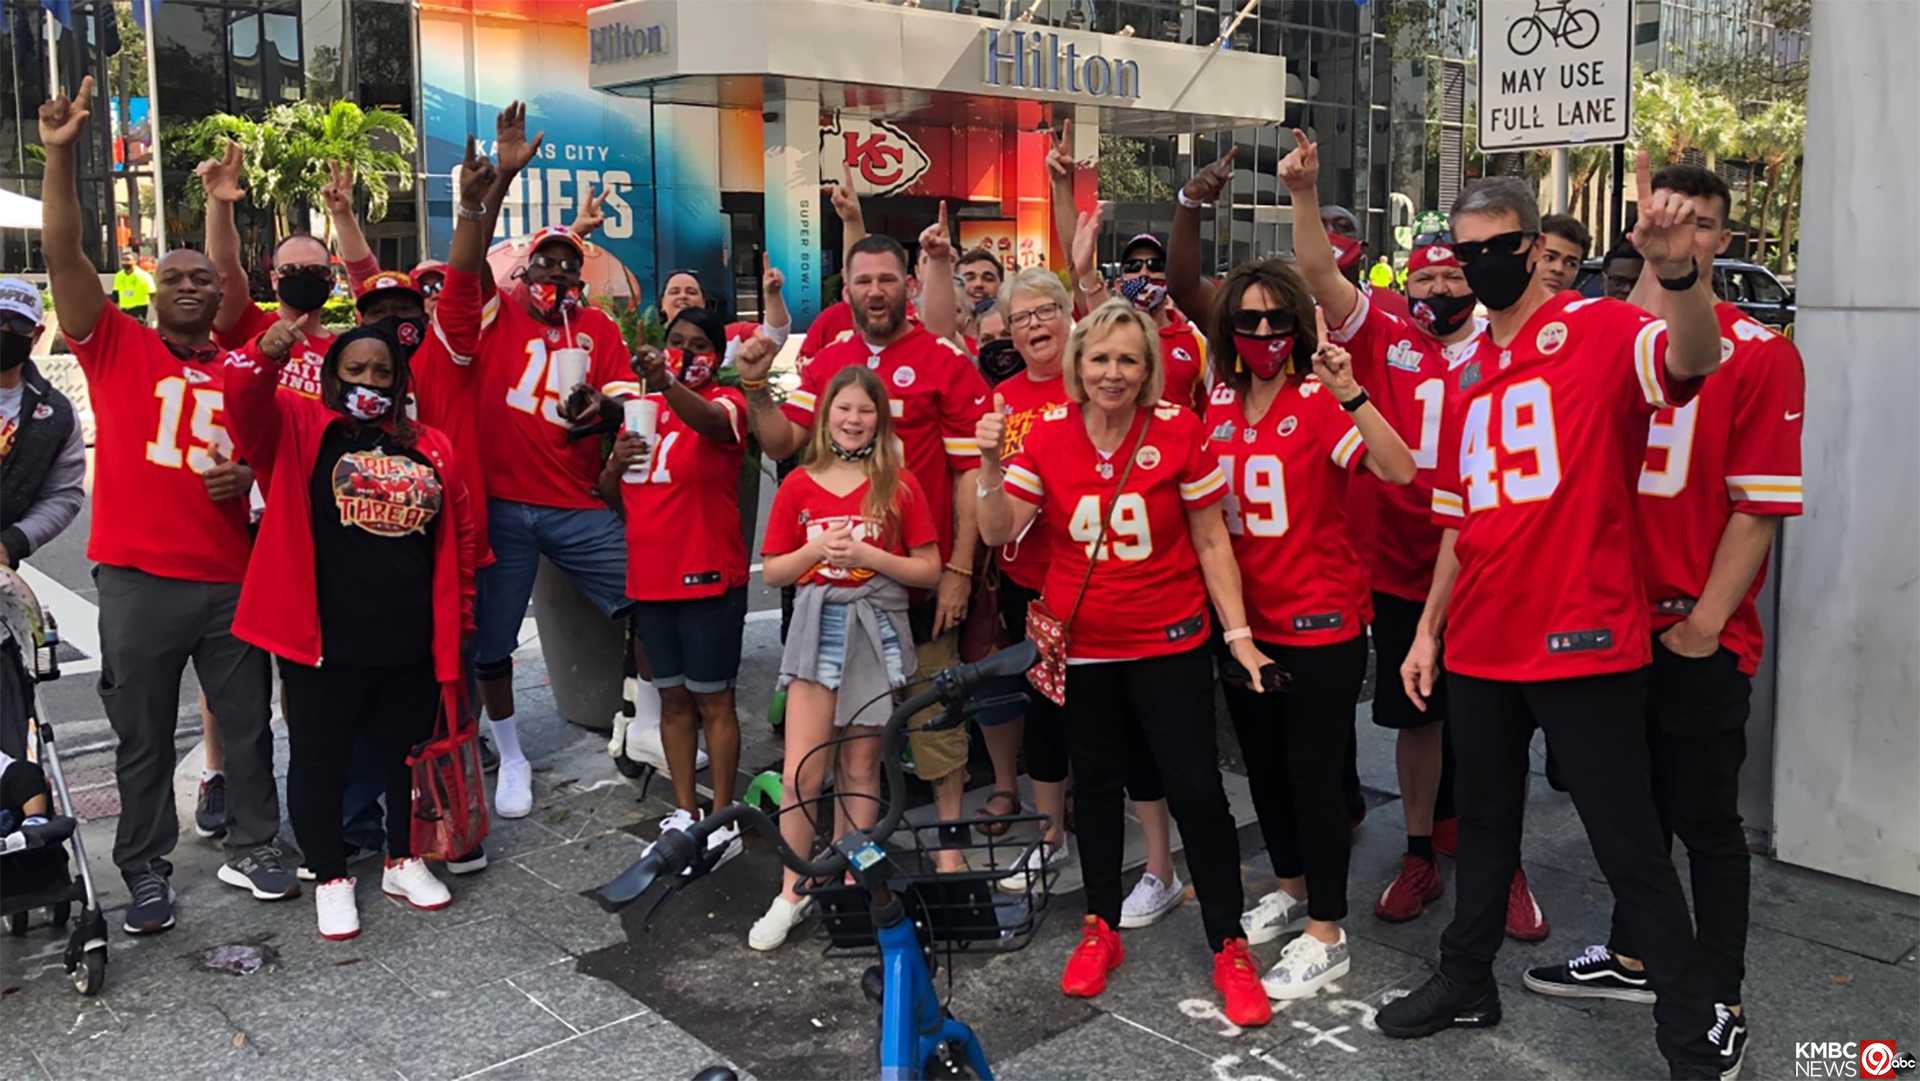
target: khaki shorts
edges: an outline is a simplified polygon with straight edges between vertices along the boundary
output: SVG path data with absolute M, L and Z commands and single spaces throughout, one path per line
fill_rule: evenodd
M 965 767 L 968 759 L 969 733 L 965 725 L 933 732 L 921 731 L 920 727 L 941 714 L 946 707 L 935 705 L 914 716 L 908 723 L 908 740 L 913 756 L 916 774 L 924 781 L 934 783 Z M 959 663 L 958 643 L 959 635 L 957 628 L 935 639 L 919 644 L 916 650 L 920 676 L 925 676 Z

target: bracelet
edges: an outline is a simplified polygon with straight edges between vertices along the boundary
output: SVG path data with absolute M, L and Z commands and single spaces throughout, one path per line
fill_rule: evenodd
M 1076 281 L 1076 287 L 1082 294 L 1092 294 L 1107 287 L 1104 277 L 1096 272 L 1083 277 Z M 1089 281 L 1095 283 L 1090 285 Z
M 1243 626 L 1238 628 L 1226 631 L 1223 636 L 1224 641 L 1229 644 L 1238 641 L 1252 639 L 1252 633 L 1249 627 Z
M 973 572 L 971 569 L 962 567 L 950 562 L 944 565 L 944 571 L 953 573 L 968 578 L 973 578 Z
M 463 204 L 456 204 L 456 214 L 459 219 L 479 222 L 486 219 L 486 211 L 484 207 L 477 209 L 470 208 Z
M 1353 413 L 1369 402 L 1369 396 L 1363 387 L 1357 395 L 1350 399 L 1339 403 L 1342 409 L 1349 413 Z
M 1176 195 L 1177 201 L 1179 205 L 1188 209 L 1202 209 L 1207 204 L 1191 199 L 1186 193 L 1183 187 L 1177 190 Z
M 740 381 L 740 386 L 743 391 L 751 393 L 765 391 L 770 383 L 770 378 L 750 379 L 742 377 Z
M 1671 279 L 1662 277 L 1657 280 L 1664 290 L 1682 292 L 1692 289 L 1699 279 L 1699 270 L 1697 262 L 1690 267 L 1689 272 L 1683 277 Z

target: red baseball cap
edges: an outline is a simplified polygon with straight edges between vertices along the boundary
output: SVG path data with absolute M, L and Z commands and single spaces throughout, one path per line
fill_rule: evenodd
M 1413 249 L 1408 261 L 1407 270 L 1409 275 L 1430 267 L 1438 266 L 1460 268 L 1460 264 L 1451 247 L 1444 244 L 1433 244 Z
M 448 264 L 444 261 L 435 259 L 427 259 L 419 262 L 411 270 L 409 274 L 415 285 L 419 287 L 422 277 L 429 274 L 438 274 L 444 276 L 448 268 Z
M 356 294 L 356 309 L 362 307 L 370 296 L 384 291 L 404 291 L 418 298 L 424 299 L 420 290 L 410 276 L 396 271 L 383 271 L 363 280 Z
M 560 241 L 569 245 L 584 259 L 586 255 L 585 245 L 581 238 L 567 226 L 549 226 L 541 229 L 530 236 L 527 250 L 530 254 L 549 242 Z

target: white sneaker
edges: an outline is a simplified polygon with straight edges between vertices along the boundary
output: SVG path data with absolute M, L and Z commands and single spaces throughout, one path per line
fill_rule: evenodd
M 682 809 L 676 809 L 660 823 L 657 839 L 648 843 L 642 853 L 643 857 L 651 853 L 661 838 L 672 832 L 686 832 L 698 821 L 695 813 Z
M 627 733 L 632 720 L 626 716 L 623 710 L 616 710 L 612 719 L 611 733 L 607 751 L 609 756 L 617 759 L 623 756 L 625 752 Z
M 1279 961 L 1262 979 L 1262 985 L 1270 999 L 1284 1001 L 1310 997 L 1325 985 L 1346 976 L 1350 968 L 1350 957 L 1347 939 L 1342 929 L 1338 943 L 1328 944 L 1304 933 L 1284 947 Z
M 356 878 L 344 877 L 330 880 L 317 886 L 314 892 L 319 933 L 323 939 L 341 941 L 356 938 L 361 931 L 355 896 Z
M 626 756 L 633 761 L 649 764 L 663 772 L 670 773 L 658 723 L 647 725 L 643 719 L 636 718 L 626 729 Z M 695 770 L 706 769 L 710 760 L 707 752 L 696 747 Z
M 1258 945 L 1273 941 L 1292 930 L 1304 928 L 1308 913 L 1306 900 L 1293 898 L 1282 890 L 1276 890 L 1261 898 L 1254 908 L 1243 914 L 1241 922 L 1250 945 Z
M 415 909 L 435 910 L 449 906 L 452 900 L 449 890 L 432 873 L 423 860 L 412 856 L 398 861 L 388 861 L 385 866 L 382 881 L 382 891 L 389 896 L 404 900 Z
M 495 801 L 495 811 L 499 817 L 509 819 L 525 818 L 530 812 L 532 804 L 531 787 L 531 765 L 525 758 L 511 761 L 503 760 L 496 778 Z
M 1143 874 L 1123 903 L 1119 924 L 1122 929 L 1144 928 L 1155 923 L 1181 904 L 1184 899 L 1184 885 L 1175 874 L 1170 882 L 1163 882 L 1150 872 Z
M 758 951 L 771 951 L 784 944 L 791 931 L 807 918 L 812 908 L 811 898 L 801 898 L 797 903 L 789 901 L 783 893 L 778 894 L 765 914 L 751 926 L 747 942 L 751 948 Z
M 731 823 L 709 835 L 707 847 L 710 859 L 717 849 L 718 854 L 709 871 L 716 870 L 742 853 L 744 846 L 741 830 L 737 823 Z
M 1064 839 L 1059 845 L 1050 845 L 1043 841 L 1035 843 L 1010 869 L 1010 873 L 999 879 L 997 885 L 1000 890 L 1011 893 L 1023 893 L 1029 889 L 1029 880 L 1040 875 L 1045 870 L 1053 870 L 1071 864 L 1073 857 L 1069 844 Z

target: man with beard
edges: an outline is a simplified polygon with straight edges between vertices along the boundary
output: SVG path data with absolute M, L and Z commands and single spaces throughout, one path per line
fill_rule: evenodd
M 1636 523 L 1635 490 L 1654 412 L 1688 403 L 1721 361 L 1720 330 L 1709 285 L 1694 263 L 1695 197 L 1653 189 L 1644 155 L 1638 171 L 1640 217 L 1633 240 L 1665 291 L 1665 321 L 1620 302 L 1552 292 L 1534 276 L 1542 250 L 1536 192 L 1515 178 L 1487 178 L 1466 187 L 1451 210 L 1454 251 L 1491 321 L 1450 376 L 1433 485 L 1434 520 L 1445 528 L 1429 596 L 1401 674 L 1408 696 L 1423 705 L 1436 680 L 1443 629 L 1460 813 L 1455 916 L 1442 937 L 1440 969 L 1424 984 L 1379 1011 L 1377 1025 L 1390 1038 L 1420 1038 L 1453 1026 L 1488 1027 L 1502 1016 L 1492 971 L 1522 831 L 1528 749 L 1536 725 L 1575 768 L 1567 774 L 1572 798 L 1655 992 L 1656 1039 L 1675 1077 L 1721 1077 L 1717 1020 L 1686 904 L 1663 837 L 1652 790 L 1647 714 L 1651 633 Z
M 977 546 L 975 473 L 979 463 L 973 425 L 988 408 L 989 390 L 963 350 L 907 318 L 907 296 L 914 283 L 906 250 L 890 237 L 873 234 L 854 244 L 847 263 L 845 292 L 858 330 L 857 336 L 830 344 L 801 369 L 801 386 L 777 407 L 768 392 L 767 376 L 774 356 L 769 352 L 740 367 L 754 433 L 770 456 L 786 457 L 802 446 L 813 423 L 816 397 L 840 368 L 862 363 L 875 371 L 889 389 L 897 434 L 904 444 L 906 464 L 930 499 L 945 569 L 934 597 L 917 596 L 909 614 L 923 672 L 958 663 L 958 626 L 965 616 Z M 944 821 L 960 818 L 969 734 L 961 727 L 937 732 L 909 731 L 917 773 L 934 788 L 939 815 Z M 922 233 L 921 244 L 929 255 L 929 274 L 942 286 L 950 279 L 952 253 L 944 229 L 936 226 Z M 964 869 L 964 858 L 949 849 L 936 858 L 941 870 Z
M 1414 248 L 1408 261 L 1409 320 L 1387 313 L 1341 273 L 1327 232 L 1316 229 L 1318 162 L 1317 145 L 1295 130 L 1295 147 L 1279 165 L 1278 175 L 1290 193 L 1295 211 L 1294 249 L 1298 265 L 1326 315 L 1332 339 L 1352 352 L 1356 378 L 1365 386 L 1383 388 L 1381 409 L 1411 449 L 1419 472 L 1411 485 L 1382 487 L 1377 500 L 1377 532 L 1371 565 L 1373 618 L 1371 626 L 1378 671 L 1395 672 L 1406 657 L 1429 587 L 1442 531 L 1430 519 L 1432 471 L 1439 461 L 1439 435 L 1447 374 L 1482 327 L 1472 316 L 1476 302 L 1453 250 L 1442 242 Z M 1444 681 L 1437 678 L 1434 693 L 1422 711 L 1391 680 L 1377 683 L 1371 713 L 1374 723 L 1397 731 L 1396 761 L 1408 842 L 1401 870 L 1376 901 L 1376 916 L 1391 923 L 1412 920 L 1445 892 L 1436 863 L 1436 847 L 1451 856 L 1454 825 L 1450 753 L 1446 751 Z M 1522 871 L 1514 872 L 1506 920 L 1507 934 L 1523 942 L 1543 939 L 1548 931 Z
M 268 901 L 294 896 L 299 888 L 276 843 L 280 811 L 273 773 L 267 654 L 233 637 L 231 626 L 250 549 L 246 495 L 251 482 L 243 471 L 218 469 L 233 451 L 223 414 L 224 363 L 211 335 L 223 283 L 210 259 L 187 249 L 167 253 L 156 266 L 155 328 L 149 329 L 108 304 L 81 244 L 81 213 L 74 177 L 74 145 L 84 135 L 94 84 L 88 75 L 73 102 L 62 96 L 40 106 L 39 127 L 46 154 L 43 241 L 59 322 L 88 381 L 97 422 L 95 495 L 88 557 L 95 562 L 102 652 L 101 697 L 117 739 L 116 776 L 121 805 L 113 855 L 132 897 L 123 925 L 130 935 L 165 931 L 176 922 L 169 855 L 179 835 L 172 790 L 180 676 L 189 660 L 223 724 L 228 750 L 227 860 L 217 873 L 220 880 Z
M 45 545 L 72 523 L 85 500 L 86 459 L 82 432 L 71 402 L 44 377 L 30 359 L 32 349 L 43 329 L 43 306 L 38 288 L 22 278 L 0 278 L 0 566 L 17 567 L 32 551 Z
M 223 157 L 202 162 L 195 170 L 206 196 L 205 238 L 207 254 L 221 275 L 222 294 L 213 328 L 216 344 L 223 349 L 239 349 L 279 322 L 291 322 L 303 333 L 283 370 L 280 385 L 308 398 L 319 398 L 321 365 L 334 337 L 325 330 L 320 314 L 334 286 L 330 252 L 321 240 L 302 233 L 283 238 L 273 252 L 270 278 L 281 307 L 275 313 L 260 309 L 249 295 L 234 212 L 235 204 L 247 194 L 242 184 L 245 157 L 239 144 L 230 142 Z

